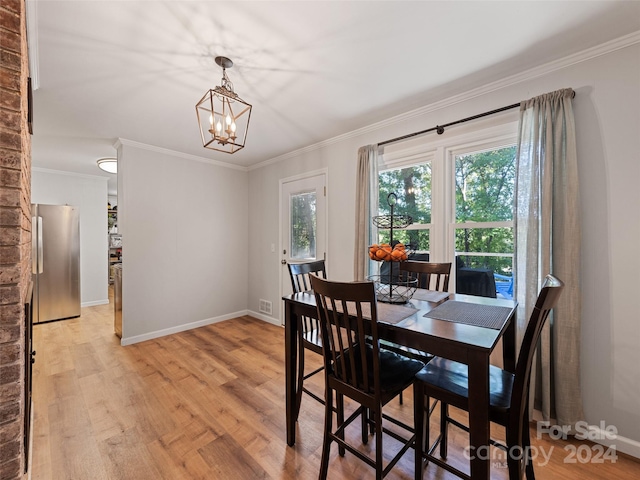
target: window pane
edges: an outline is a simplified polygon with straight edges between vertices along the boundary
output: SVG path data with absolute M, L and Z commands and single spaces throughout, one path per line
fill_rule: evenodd
M 291 230 L 290 237 L 291 241 L 290 250 L 292 259 L 301 260 L 312 259 L 316 259 L 316 196 L 315 192 L 296 194 L 290 197 Z
M 507 227 L 505 228 L 474 228 L 456 229 L 455 240 L 455 249 L 457 252 L 490 253 L 501 253 L 512 254 L 514 250 L 513 228 Z
M 458 255 L 456 258 L 456 292 L 467 294 L 511 299 L 513 296 L 513 276 L 512 271 L 513 259 L 509 256 L 494 256 L 488 255 L 484 256 Z
M 387 196 L 391 193 L 395 193 L 398 201 L 394 207 L 394 214 L 411 216 L 414 224 L 431 224 L 431 164 L 426 163 L 409 167 L 381 172 L 379 176 L 379 215 L 386 215 L 391 214 Z M 398 240 L 414 249 L 425 251 L 429 251 L 429 229 L 422 230 L 394 230 L 394 240 Z M 389 230 L 379 229 L 379 243 L 389 243 Z
M 456 279 L 456 292 L 461 293 L 493 297 L 500 296 L 506 298 L 512 298 L 513 292 L 513 280 L 512 273 L 513 257 L 513 228 L 507 228 L 469 228 L 467 229 L 456 229 L 456 251 L 463 252 L 456 257 L 457 274 Z M 467 255 L 463 253 L 478 253 L 486 255 Z M 492 253 L 504 255 L 489 255 Z
M 394 237 L 394 245 L 396 241 L 398 241 L 408 246 L 417 253 L 421 253 L 421 254 L 429 252 L 430 248 L 429 237 L 430 229 L 420 230 L 400 230 L 394 229 L 393 235 Z M 390 243 L 390 234 L 389 230 L 379 229 L 379 243 Z M 427 259 L 421 257 L 421 259 L 426 261 Z
M 513 220 L 513 197 L 515 181 L 515 167 L 516 146 L 470 154 L 455 156 L 456 223 L 471 221 L 484 222 L 491 221 L 508 221 Z

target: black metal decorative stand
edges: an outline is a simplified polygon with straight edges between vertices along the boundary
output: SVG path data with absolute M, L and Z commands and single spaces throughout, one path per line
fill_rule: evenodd
M 399 267 L 399 262 L 407 259 L 408 251 L 403 255 L 392 256 L 390 251 L 388 260 L 381 258 L 382 265 L 380 274 L 371 276 L 370 280 L 374 281 L 377 294 L 378 301 L 389 303 L 405 303 L 410 300 L 417 287 L 417 280 L 409 276 L 401 274 Z M 397 195 L 393 192 L 387 196 L 387 201 L 390 208 L 390 215 L 373 216 L 372 221 L 374 225 L 379 228 L 388 229 L 390 233 L 389 244 L 392 250 L 394 247 L 394 239 L 393 235 L 394 229 L 404 229 L 413 223 L 412 217 L 408 215 L 396 215 L 394 211 L 397 200 Z M 389 267 L 389 273 L 383 273 L 382 270 L 386 263 Z M 404 248 L 411 248 L 407 244 Z

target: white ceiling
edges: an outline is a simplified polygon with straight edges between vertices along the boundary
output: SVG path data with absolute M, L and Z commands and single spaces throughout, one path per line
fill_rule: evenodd
M 115 154 L 114 142 L 120 138 L 246 167 L 379 121 L 640 30 L 640 2 L 636 1 L 310 1 L 117 1 L 27 0 L 29 13 L 29 38 L 35 79 L 32 157 L 33 166 L 100 176 L 95 160 Z M 238 95 L 254 105 L 245 149 L 231 155 L 202 148 L 194 106 L 208 89 L 220 84 L 222 70 L 212 61 L 217 54 L 231 58 L 235 65 L 227 73 Z

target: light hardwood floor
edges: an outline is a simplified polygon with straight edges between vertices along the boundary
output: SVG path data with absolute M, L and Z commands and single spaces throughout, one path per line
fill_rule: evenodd
M 122 348 L 113 332 L 112 306 L 83 308 L 81 318 L 34 326 L 34 346 L 37 352 L 34 368 L 34 422 L 32 478 L 45 480 L 150 479 L 317 479 L 321 449 L 323 406 L 304 396 L 295 447 L 287 447 L 285 439 L 284 389 L 284 330 L 249 317 L 243 317 Z M 621 455 L 616 462 L 567 464 L 568 448 L 576 448 L 580 443 L 536 439 L 533 431 L 534 445 L 539 451 L 552 452 L 550 463 L 544 466 L 538 458 L 536 473 L 538 478 L 591 479 L 634 479 L 640 477 L 640 463 Z M 329 479 L 372 479 L 372 470 L 350 454 L 341 459 L 333 445 Z M 413 479 L 413 450 L 410 450 L 387 478 Z M 465 434 L 452 434 L 449 460 L 463 467 L 467 464 L 461 452 L 465 441 Z M 411 423 L 411 393 L 406 391 L 404 406 L 392 401 L 387 411 Z M 448 479 L 454 477 L 430 464 L 425 471 L 424 479 Z M 508 474 L 498 458 L 492 470 L 492 478 L 506 479 Z M 397 447 L 394 440 L 385 438 L 385 448 L 391 454 Z M 322 392 L 322 376 L 317 374 L 313 387 Z M 351 438 L 356 442 L 359 434 L 356 426 Z

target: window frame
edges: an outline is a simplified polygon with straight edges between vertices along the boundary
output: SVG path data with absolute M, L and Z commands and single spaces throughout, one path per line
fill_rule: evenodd
M 480 222 L 456 223 L 455 184 L 455 162 L 456 156 L 513 146 L 517 145 L 518 123 L 517 112 L 508 112 L 504 114 L 470 123 L 446 132 L 441 136 L 427 135 L 385 147 L 378 160 L 378 173 L 431 162 L 431 224 L 417 224 L 409 228 L 418 230 L 429 229 L 429 259 L 434 262 L 451 262 L 455 265 L 457 255 L 480 256 L 514 256 L 508 253 L 492 254 L 477 252 L 456 252 L 455 233 L 457 229 L 470 228 L 514 228 L 514 221 Z M 451 274 L 450 290 L 455 291 L 457 269 L 453 268 Z M 373 211 L 377 211 L 377 204 Z

